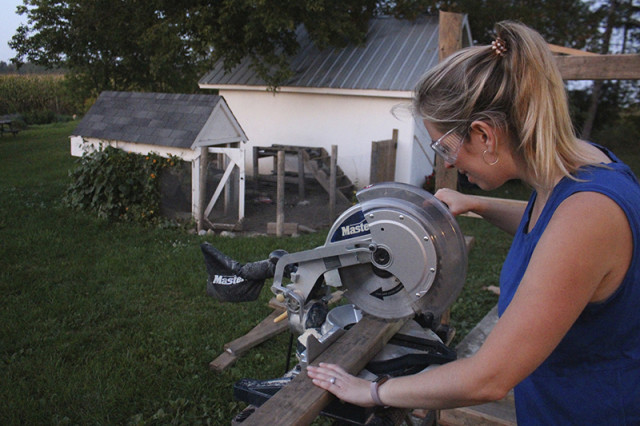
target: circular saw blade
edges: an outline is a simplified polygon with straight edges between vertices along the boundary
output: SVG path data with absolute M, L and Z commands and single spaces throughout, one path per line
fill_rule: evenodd
M 371 235 L 371 262 L 340 268 L 340 275 L 348 300 L 371 315 L 383 318 L 398 318 L 431 312 L 435 317 L 441 315 L 455 300 L 463 286 L 467 267 L 467 256 L 464 238 L 455 219 L 444 205 L 431 194 L 413 186 L 396 183 L 385 183 L 368 188 L 357 195 Z

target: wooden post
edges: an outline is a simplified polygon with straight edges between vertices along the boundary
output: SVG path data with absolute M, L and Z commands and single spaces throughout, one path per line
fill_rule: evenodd
M 199 232 L 204 229 L 205 218 L 204 215 L 204 206 L 206 202 L 206 183 L 207 179 L 208 159 L 208 147 L 200 147 L 200 159 L 198 171 L 199 184 L 198 201 L 198 205 L 197 228 Z
M 371 145 L 371 160 L 369 184 L 393 181 L 395 178 L 395 171 L 396 157 L 398 138 L 398 129 L 393 129 L 391 139 L 382 141 L 373 141 Z
M 304 166 L 304 162 L 303 149 L 299 149 L 297 154 L 298 168 L 298 195 L 300 200 L 303 200 L 305 197 Z
M 233 184 L 234 179 L 233 178 L 233 171 L 231 171 L 228 181 L 224 188 L 224 216 L 228 216 L 230 213 L 230 206 L 232 202 L 231 198 L 232 191 L 231 191 Z M 222 169 L 226 170 L 232 162 L 223 154 L 218 154 L 219 162 L 223 165 Z M 225 146 L 228 147 L 228 144 Z
M 285 152 L 281 149 L 277 154 L 277 203 L 276 226 L 276 236 L 280 237 L 283 236 L 284 226 L 284 196 L 285 184 L 284 186 L 285 178 Z
M 330 198 L 329 202 L 330 214 L 330 222 L 334 221 L 336 217 L 336 195 L 337 187 L 336 189 L 337 171 L 337 163 L 338 149 L 337 145 L 332 145 L 331 148 L 330 176 L 330 181 L 329 186 L 330 190 L 329 193 Z
M 441 61 L 462 47 L 462 32 L 463 14 L 439 11 L 439 60 Z M 436 155 L 436 163 L 435 184 L 436 190 L 440 188 L 446 188 L 457 189 L 457 170 L 453 169 L 446 169 L 444 162 L 440 157 Z
M 259 147 L 255 146 L 253 148 L 253 172 L 254 190 L 257 191 L 259 187 L 259 181 L 258 183 L 259 175 Z

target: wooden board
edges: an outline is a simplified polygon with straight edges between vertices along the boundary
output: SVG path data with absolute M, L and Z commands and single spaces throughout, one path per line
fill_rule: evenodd
M 288 329 L 288 321 L 286 318 L 274 324 L 274 319 L 281 315 L 285 311 L 280 309 L 275 309 L 271 314 L 245 335 L 230 342 L 224 345 L 224 352 L 209 364 L 210 368 L 217 371 L 222 371 L 237 360 L 237 358 L 250 349 Z
M 303 370 L 299 375 L 267 401 L 241 424 L 246 425 L 273 425 L 277 424 L 296 425 L 306 425 L 316 418 L 320 412 L 334 397 L 328 392 L 314 385 Z M 378 353 L 387 342 L 404 324 L 407 319 L 398 320 L 389 322 L 367 316 L 356 324 L 321 354 L 313 363 L 327 362 L 336 363 L 352 374 L 358 373 L 374 355 Z
M 297 223 L 289 222 L 283 222 L 283 233 L 286 235 L 290 235 L 297 234 L 299 231 Z M 277 230 L 277 226 L 276 222 L 267 222 L 267 234 L 272 235 L 276 235 Z
M 371 143 L 371 162 L 369 184 L 392 181 L 395 180 L 396 163 L 396 159 L 398 140 L 398 130 L 393 128 L 392 139 L 381 141 L 375 141 Z
M 470 407 L 465 407 L 447 410 L 441 410 L 438 424 L 444 426 L 458 426 L 463 425 L 486 426 L 514 426 L 517 424 L 514 406 L 512 397 L 508 397 L 502 400 Z
M 617 54 L 615 55 L 581 56 L 556 56 L 556 62 L 564 80 L 593 80 L 616 79 L 640 79 L 640 54 Z

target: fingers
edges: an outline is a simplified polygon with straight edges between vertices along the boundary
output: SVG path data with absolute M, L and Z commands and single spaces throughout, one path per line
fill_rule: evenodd
M 344 374 L 344 375 L 348 374 L 343 368 L 338 365 L 334 364 L 324 363 L 320 363 L 318 367 L 323 368 L 330 370 L 331 370 L 339 374 Z
M 339 383 L 341 378 L 344 377 L 340 371 L 335 366 L 326 364 L 324 365 L 320 364 L 318 367 L 310 366 L 307 367 L 307 374 L 315 385 L 324 389 L 335 392 L 340 387 Z
M 312 379 L 313 384 L 336 395 L 340 400 L 362 406 L 371 406 L 375 405 L 370 394 L 370 382 L 347 373 L 343 368 L 334 364 L 329 364 L 321 363 L 317 366 L 307 366 L 307 376 Z
M 333 364 L 320 363 L 319 366 L 307 366 L 307 375 L 312 379 L 313 383 L 325 389 L 330 390 L 332 386 L 338 387 L 342 384 L 347 383 L 350 376 L 344 369 L 337 365 Z
M 307 373 L 309 377 L 328 381 L 332 378 L 336 378 L 345 374 L 344 370 L 340 371 L 342 369 L 334 368 L 338 366 L 329 365 L 332 367 L 324 366 L 321 363 L 320 366 L 307 366 Z
M 442 188 L 437 191 L 434 195 L 437 199 L 444 203 L 452 214 L 455 216 L 466 213 L 470 210 L 469 200 L 468 196 L 447 188 Z

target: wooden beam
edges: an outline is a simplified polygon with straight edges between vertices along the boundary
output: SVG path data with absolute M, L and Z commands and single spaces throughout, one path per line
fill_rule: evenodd
M 590 52 L 562 46 L 552 44 L 548 44 L 549 49 L 554 53 L 559 54 L 563 54 L 577 56 L 599 56 L 599 54 L 597 53 Z
M 200 153 L 200 158 L 198 170 L 199 172 L 198 181 L 199 185 L 198 190 L 198 214 L 196 219 L 197 221 L 197 230 L 200 231 L 204 229 L 205 225 L 204 220 L 203 220 L 205 216 L 204 211 L 204 205 L 206 201 L 206 188 L 208 164 L 208 150 L 206 146 L 199 149 Z
M 224 345 L 224 351 L 214 360 L 209 364 L 210 368 L 216 371 L 222 371 L 237 360 L 239 357 L 250 349 L 262 343 L 280 333 L 288 329 L 288 319 L 277 322 L 273 321 L 284 312 L 284 308 L 276 309 L 259 324 L 246 334 Z
M 640 54 L 617 54 L 615 55 L 581 56 L 556 56 L 556 62 L 564 80 L 596 80 L 619 79 L 640 79 Z
M 314 385 L 303 369 L 287 386 L 280 390 L 242 423 L 244 425 L 308 425 L 316 418 L 324 407 L 335 398 L 330 393 Z M 404 324 L 406 319 L 388 322 L 368 316 L 365 316 L 349 330 L 321 354 L 312 364 L 316 365 L 321 362 L 328 362 L 340 365 L 351 374 L 357 374 Z
M 280 150 L 277 154 L 277 207 L 276 218 L 276 236 L 282 237 L 284 232 L 284 202 L 285 196 L 284 192 L 285 188 L 284 182 L 285 166 L 285 152 Z
M 439 60 L 441 61 L 456 51 L 462 48 L 462 34 L 463 14 L 439 11 Z M 444 162 L 440 157 L 436 155 L 435 185 L 436 189 L 445 188 L 457 189 L 458 175 L 456 168 L 446 169 Z
M 336 219 L 336 194 L 338 190 L 336 187 L 337 175 L 337 167 L 338 145 L 331 145 L 330 173 L 329 180 L 329 221 L 332 222 Z

